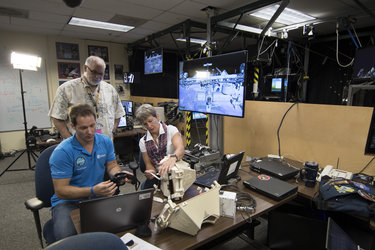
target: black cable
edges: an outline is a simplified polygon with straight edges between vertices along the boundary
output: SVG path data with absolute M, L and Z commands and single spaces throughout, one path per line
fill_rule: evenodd
M 279 132 L 285 117 L 286 117 L 286 115 L 290 110 L 293 106 L 297 104 L 297 102 L 296 102 L 292 104 L 284 114 L 277 130 L 278 147 L 278 153 L 281 158 L 280 140 L 279 133 Z
M 370 164 L 375 158 L 375 155 L 366 165 L 363 169 L 358 172 L 358 173 L 362 173 Z

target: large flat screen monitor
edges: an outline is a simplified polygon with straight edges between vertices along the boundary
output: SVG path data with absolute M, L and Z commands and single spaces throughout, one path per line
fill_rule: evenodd
M 204 58 L 181 62 L 179 68 L 179 109 L 185 111 L 189 111 L 230 116 L 239 117 L 243 117 L 244 113 L 244 99 L 246 75 L 247 55 L 247 51 L 240 51 L 231 53 Z
M 126 115 L 133 115 L 133 102 L 131 101 L 127 101 L 123 100 L 121 101 L 126 113 Z
M 362 48 L 357 50 L 355 56 L 353 68 L 353 77 L 352 77 L 354 82 L 368 81 L 375 80 L 375 46 L 371 46 L 371 47 Z
M 163 52 L 162 48 L 156 48 L 158 49 L 154 49 L 145 51 L 144 56 L 144 74 L 149 74 L 162 73 L 163 71 Z

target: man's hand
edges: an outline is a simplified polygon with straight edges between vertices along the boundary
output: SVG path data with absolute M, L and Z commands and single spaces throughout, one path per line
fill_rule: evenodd
M 117 172 L 112 178 L 112 182 L 115 179 L 119 180 L 118 181 L 119 186 L 125 184 L 125 182 L 130 183 L 132 183 L 132 179 L 130 177 L 128 178 L 121 178 L 127 175 L 132 176 L 133 176 L 133 174 L 127 171 L 119 171 L 121 172 Z
M 175 164 L 177 159 L 174 157 L 169 157 L 168 159 L 164 160 L 164 159 L 159 162 L 161 163 L 158 163 L 159 169 L 159 174 L 161 177 L 168 173 Z
M 117 189 L 117 185 L 113 182 L 109 180 L 102 182 L 94 186 L 93 189 L 94 194 L 98 196 L 113 196 L 115 192 Z
M 154 178 L 156 178 L 152 175 L 156 175 L 156 170 L 152 169 L 154 170 L 145 170 L 144 175 L 145 173 L 146 178 L 150 180 Z

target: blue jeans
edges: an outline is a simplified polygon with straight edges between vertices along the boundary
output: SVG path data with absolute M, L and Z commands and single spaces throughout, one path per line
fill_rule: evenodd
M 52 208 L 52 213 L 53 227 L 55 238 L 57 241 L 72 235 L 76 235 L 77 233 L 71 218 L 70 216 L 70 212 L 75 209 L 79 208 L 78 203 L 79 202 L 64 202 L 59 204 Z
M 153 186 L 154 184 L 158 185 L 158 180 L 155 178 L 151 179 L 146 179 L 141 185 L 141 190 L 148 189 L 148 188 L 152 188 L 155 186 Z

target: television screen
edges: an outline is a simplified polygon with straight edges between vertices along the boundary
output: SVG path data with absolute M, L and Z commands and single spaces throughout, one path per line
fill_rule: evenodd
M 156 48 L 158 49 L 154 49 L 146 51 L 145 50 L 144 57 L 144 74 L 148 74 L 161 73 L 163 72 L 163 52 L 162 48 Z
M 281 92 L 282 90 L 282 80 L 284 79 L 280 78 L 272 78 L 272 82 L 271 89 L 272 92 Z
M 240 51 L 231 53 L 181 62 L 179 68 L 179 109 L 185 111 L 189 111 L 239 117 L 243 117 L 244 113 L 244 97 L 247 55 L 247 51 Z
M 118 124 L 118 128 L 123 128 L 127 126 L 126 115 L 125 115 L 121 117 L 119 123 Z
M 193 120 L 198 119 L 206 119 L 207 117 L 208 116 L 203 113 L 196 112 L 192 112 L 192 119 L 195 119 Z
M 357 50 L 355 55 L 353 69 L 353 81 L 363 81 L 374 80 L 375 78 L 375 60 L 374 62 L 375 54 L 375 46 L 370 46 L 372 47 L 362 48 Z
M 121 101 L 126 113 L 126 115 L 133 115 L 133 102 L 131 101 L 127 101 L 123 100 Z

